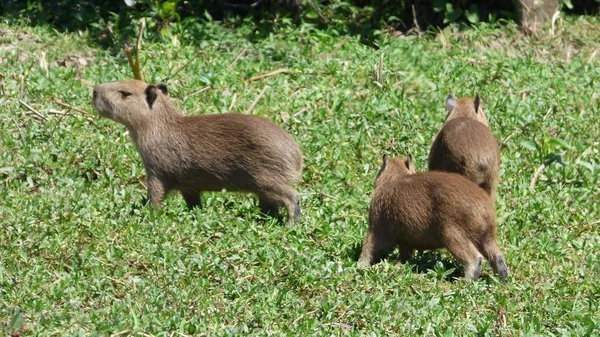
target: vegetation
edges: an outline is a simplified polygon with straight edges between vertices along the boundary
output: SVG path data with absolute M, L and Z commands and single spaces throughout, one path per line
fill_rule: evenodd
M 167 81 L 172 98 L 186 114 L 246 112 L 264 89 L 265 93 L 250 113 L 267 117 L 286 128 L 301 145 L 305 160 L 303 180 L 298 186 L 303 209 L 302 222 L 289 229 L 278 219 L 261 215 L 252 195 L 219 192 L 203 194 L 204 209 L 189 212 L 180 196 L 172 195 L 158 213 L 145 206 L 144 168 L 122 125 L 96 118 L 91 102 L 92 85 L 132 77 L 122 48 L 102 49 L 92 31 L 62 32 L 43 25 L 32 26 L 5 19 L 0 25 L 0 318 L 2 335 L 76 335 L 284 335 L 517 336 L 521 335 L 588 336 L 600 334 L 600 248 L 599 159 L 600 59 L 596 42 L 600 40 L 600 20 L 589 17 L 559 19 L 554 28 L 525 37 L 513 23 L 480 23 L 465 31 L 453 26 L 421 36 L 390 32 L 373 35 L 372 44 L 361 43 L 360 35 L 343 35 L 339 30 L 280 18 L 267 28 L 252 20 L 194 23 L 180 29 L 174 26 L 155 36 L 149 31 L 140 55 L 146 82 Z M 367 270 L 355 267 L 367 226 L 367 208 L 383 152 L 401 156 L 410 150 L 420 171 L 425 169 L 430 143 L 445 118 L 444 99 L 450 91 L 459 96 L 480 94 L 502 151 L 501 181 L 498 190 L 499 241 L 512 274 L 507 284 L 498 282 L 485 262 L 482 279 L 471 284 L 460 279 L 463 271 L 445 251 L 425 252 L 399 267 L 394 255 Z M 200 52 L 204 52 L 177 75 L 173 73 Z M 274 76 L 250 79 L 280 69 L 287 69 Z

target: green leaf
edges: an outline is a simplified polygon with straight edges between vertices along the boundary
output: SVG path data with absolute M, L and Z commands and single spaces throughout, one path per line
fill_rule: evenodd
M 17 307 L 14 314 L 11 319 L 10 322 L 10 329 L 13 331 L 17 331 L 21 329 L 23 325 L 24 319 L 20 311 L 20 307 Z
M 480 21 L 479 17 L 479 13 L 478 6 L 475 4 L 471 4 L 468 10 L 465 11 L 465 16 L 469 22 L 473 23 L 474 24 L 479 22 Z
M 444 11 L 444 9 L 446 5 L 446 1 L 444 0 L 433 0 L 433 7 L 434 11 L 439 13 L 440 12 Z
M 566 149 L 571 149 L 572 147 L 571 145 L 564 140 L 559 138 L 552 138 L 549 142 L 550 145 L 552 146 L 561 148 Z
M 573 9 L 573 5 L 571 1 L 572 0 L 562 0 L 562 2 L 567 8 L 572 9 Z
M 526 149 L 533 151 L 536 151 L 538 147 L 537 148 L 537 144 L 534 141 L 528 140 L 521 142 L 521 146 L 525 148 Z
M 173 15 L 176 11 L 176 1 L 165 1 L 162 5 L 162 9 L 169 15 Z
M 462 14 L 463 10 L 459 8 L 454 8 L 454 7 L 451 3 L 447 3 L 446 6 L 446 12 L 445 16 L 444 23 L 453 22 L 457 20 Z

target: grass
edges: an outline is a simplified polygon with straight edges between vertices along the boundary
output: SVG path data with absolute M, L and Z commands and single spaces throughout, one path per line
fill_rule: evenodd
M 0 104 L 0 334 L 51 335 L 264 335 L 539 336 L 600 336 L 600 244 L 599 161 L 600 57 L 595 55 L 600 33 L 598 18 L 565 18 L 552 37 L 544 31 L 537 36 L 523 36 L 514 25 L 479 25 L 464 32 L 451 28 L 421 38 L 380 35 L 375 48 L 360 43 L 358 37 L 344 37 L 306 25 L 296 28 L 283 25 L 262 39 L 248 40 L 255 32 L 250 24 L 233 29 L 224 24 L 207 24 L 202 33 L 207 39 L 175 44 L 169 39 L 144 44 L 142 61 L 148 82 L 162 81 L 201 49 L 205 53 L 169 82 L 170 95 L 187 114 L 221 113 L 229 110 L 244 113 L 267 84 L 269 88 L 251 113 L 267 117 L 286 128 L 301 145 L 305 158 L 303 181 L 298 185 L 303 209 L 302 221 L 291 229 L 276 219 L 260 215 L 255 198 L 246 194 L 204 193 L 204 209 L 188 212 L 181 196 L 172 195 L 157 215 L 145 205 L 144 168 L 123 127 L 108 120 L 90 120 L 75 110 L 68 117 L 49 113 L 53 110 L 68 111 L 52 101 L 52 97 L 91 112 L 91 86 L 79 80 L 75 67 L 55 61 L 69 54 L 89 57 L 86 65 L 79 66 L 80 78 L 93 84 L 131 77 L 124 55 L 98 49 L 83 36 L 58 33 L 48 28 L 2 23 L 0 71 L 5 92 Z M 498 239 L 512 274 L 507 285 L 498 282 L 485 262 L 482 279 L 471 284 L 461 280 L 462 270 L 445 251 L 427 252 L 415 257 L 413 263 L 397 267 L 393 256 L 365 271 L 355 267 L 366 230 L 369 199 L 383 153 L 399 156 L 412 152 L 419 170 L 425 170 L 430 143 L 445 118 L 444 99 L 450 91 L 459 96 L 481 94 L 495 136 L 503 144 L 501 178 L 497 201 L 499 224 Z M 39 121 L 18 102 L 21 75 L 25 76 L 23 100 L 49 119 Z M 550 158 L 561 158 L 544 169 L 532 189 L 529 184 L 536 169 Z M 282 68 L 292 72 L 250 82 L 245 79 Z M 383 54 L 383 76 L 377 84 L 374 80 Z M 228 72 L 227 68 L 245 47 L 247 52 Z

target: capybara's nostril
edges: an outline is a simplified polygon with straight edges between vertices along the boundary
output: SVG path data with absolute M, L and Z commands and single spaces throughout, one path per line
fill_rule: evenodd
M 93 91 L 93 99 L 95 102 L 97 95 L 97 91 L 95 88 Z

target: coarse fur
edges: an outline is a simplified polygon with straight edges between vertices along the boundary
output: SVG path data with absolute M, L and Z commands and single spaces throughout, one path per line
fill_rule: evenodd
M 288 213 L 288 225 L 300 217 L 299 195 L 292 185 L 301 179 L 302 163 L 302 153 L 298 145 L 288 133 L 268 119 L 256 116 L 232 113 L 190 116 L 186 116 L 177 111 L 167 96 L 167 87 L 163 84 L 150 85 L 136 79 L 98 85 L 94 90 L 93 101 L 101 116 L 108 118 L 125 125 L 145 165 L 149 201 L 160 208 L 169 190 L 179 190 L 189 207 L 200 206 L 200 192 L 205 191 L 218 191 L 222 190 L 254 192 L 258 197 L 261 209 L 265 213 L 276 212 L 280 206 L 285 207 Z
M 496 220 L 493 202 L 489 196 L 475 184 L 458 174 L 435 171 L 416 173 L 411 159 L 394 158 L 389 160 L 384 155 L 384 162 L 376 180 L 369 211 L 369 228 L 358 263 L 362 267 L 369 266 L 398 246 L 400 250 L 400 262 L 405 262 L 415 250 L 447 248 L 458 261 L 466 265 L 465 277 L 472 281 L 479 277 L 482 255 L 490 262 L 494 271 L 502 280 L 508 277 L 508 270 L 496 241 Z
M 429 170 L 434 170 L 458 173 L 477 184 L 486 191 L 491 198 L 495 199 L 497 185 L 499 180 L 500 152 L 497 142 L 489 128 L 488 121 L 478 95 L 476 98 L 466 97 L 456 99 L 453 95 L 449 95 L 446 101 L 448 114 L 444 125 L 434 139 L 429 156 Z

